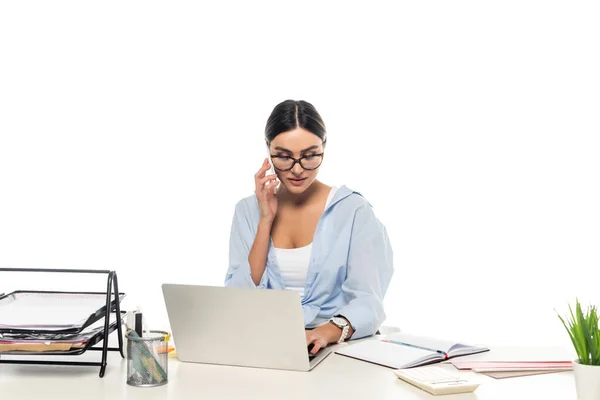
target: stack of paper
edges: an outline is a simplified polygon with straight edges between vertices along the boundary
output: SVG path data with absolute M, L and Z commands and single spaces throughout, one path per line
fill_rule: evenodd
M 501 361 L 497 362 L 491 361 L 486 362 L 454 361 L 452 363 L 458 370 L 470 370 L 474 372 L 481 373 L 497 378 L 501 378 L 536 374 L 541 373 L 559 372 L 572 370 L 572 364 L 570 361 L 552 362 L 509 362 Z M 522 373 L 527 371 L 527 375 Z
M 89 340 L 104 330 L 104 317 L 79 333 L 54 333 L 50 332 L 44 333 L 0 333 L 0 353 L 18 351 L 40 352 L 61 351 L 69 351 L 83 348 Z M 110 324 L 114 323 L 117 320 L 115 314 L 110 313 Z
M 572 370 L 572 361 L 568 361 L 574 358 L 563 349 L 557 348 L 527 347 L 513 347 L 511 348 L 493 348 L 489 353 L 460 359 L 451 361 L 452 365 L 461 370 L 469 370 L 496 378 L 504 378 L 548 373 L 566 371 Z

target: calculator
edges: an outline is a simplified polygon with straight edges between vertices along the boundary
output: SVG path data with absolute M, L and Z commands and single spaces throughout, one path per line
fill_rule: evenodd
M 469 378 L 464 372 L 453 372 L 441 367 L 435 366 L 426 366 L 414 368 L 393 370 L 397 377 L 434 395 L 438 395 L 464 393 L 469 393 L 474 391 L 480 384 Z

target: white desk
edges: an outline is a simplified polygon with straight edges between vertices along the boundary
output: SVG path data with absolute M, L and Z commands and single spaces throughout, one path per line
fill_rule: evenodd
M 126 361 L 112 351 L 104 378 L 98 378 L 99 368 L 0 364 L 0 395 L 6 400 L 37 399 L 45 400 L 96 399 L 116 400 L 123 399 L 141 399 L 145 400 L 164 399 L 182 400 L 189 399 L 329 399 L 391 399 L 395 400 L 432 399 L 454 400 L 459 399 L 483 400 L 530 399 L 547 399 L 576 400 L 576 395 L 572 372 L 566 372 L 498 380 L 477 374 L 482 383 L 474 393 L 463 395 L 432 396 L 396 378 L 391 369 L 333 354 L 328 357 L 310 373 L 185 363 L 169 358 L 169 383 L 161 387 L 147 388 L 137 388 L 126 385 Z M 443 367 L 454 369 L 450 364 Z

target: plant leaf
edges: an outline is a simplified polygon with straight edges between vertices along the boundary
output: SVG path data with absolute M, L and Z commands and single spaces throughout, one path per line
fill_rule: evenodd
M 598 326 L 598 317 L 597 310 L 595 306 L 590 306 L 587 317 L 588 325 L 588 335 L 587 337 L 588 349 L 590 353 L 590 361 L 591 365 L 600 365 L 600 338 Z
M 565 317 L 558 315 L 569 336 L 577 354 L 580 362 L 587 365 L 600 365 L 600 330 L 598 310 L 595 306 L 590 306 L 584 311 L 578 299 L 576 299 L 575 310 L 569 304 L 569 312 Z
M 589 356 L 587 350 L 584 328 L 581 323 L 581 319 L 579 317 L 581 313 L 581 308 L 580 303 L 576 299 L 575 315 L 570 307 L 572 322 L 571 329 L 575 338 L 577 351 L 581 364 L 589 364 Z

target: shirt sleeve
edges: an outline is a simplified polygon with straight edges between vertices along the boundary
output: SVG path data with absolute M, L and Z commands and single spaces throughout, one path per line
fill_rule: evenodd
M 348 304 L 338 310 L 337 314 L 346 318 L 354 328 L 353 340 L 375 334 L 385 319 L 383 300 L 393 274 L 393 254 L 386 229 L 376 217 L 370 205 L 366 204 L 357 209 L 352 227 L 346 279 L 342 284 L 342 291 Z
M 230 233 L 229 252 L 229 266 L 226 275 L 225 282 L 225 286 L 256 288 L 267 288 L 268 282 L 268 275 L 266 267 L 258 287 L 252 279 L 248 257 L 255 238 L 255 228 L 253 229 L 247 206 L 244 201 L 240 201 L 236 205 Z

